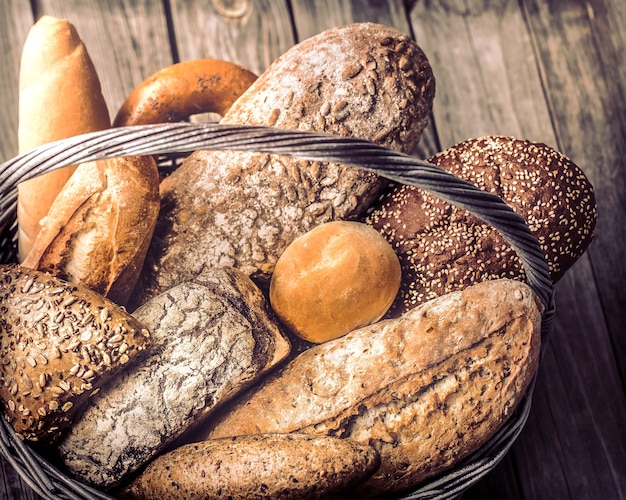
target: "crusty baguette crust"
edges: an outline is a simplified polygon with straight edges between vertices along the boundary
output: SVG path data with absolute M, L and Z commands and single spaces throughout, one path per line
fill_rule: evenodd
M 158 168 L 152 156 L 134 156 L 109 159 L 81 164 L 53 202 L 47 216 L 42 219 L 40 231 L 22 265 L 50 273 L 72 282 L 79 282 L 121 305 L 125 305 L 137 281 L 155 226 L 160 206 Z
M 302 161 L 274 155 L 226 151 L 196 151 L 161 186 L 163 208 L 140 281 L 139 296 L 144 300 L 201 271 L 204 266 L 233 266 L 252 276 L 262 286 L 266 285 L 277 259 L 292 240 L 323 222 L 358 218 L 378 196 L 387 181 L 378 176 L 347 165 Z M 233 105 L 221 121 L 226 124 L 268 125 L 282 128 L 312 130 L 368 139 L 405 152 L 414 148 L 429 117 L 434 95 L 435 81 L 425 54 L 408 36 L 388 27 L 369 23 L 361 23 L 328 30 L 297 45 L 278 58 Z
M 224 498 L 243 500 L 258 498 L 279 499 L 310 499 L 351 498 L 351 493 L 356 485 L 371 476 L 380 464 L 380 457 L 373 447 L 352 441 L 325 436 L 312 436 L 301 434 L 270 434 L 245 436 L 208 441 L 185 445 L 157 458 L 121 495 L 122 499 L 186 500 L 190 498 Z
M 534 294 L 526 284 L 510 280 L 497 280 L 482 283 L 428 302 L 397 319 L 383 321 L 303 352 L 281 370 L 248 393 L 218 419 L 203 437 L 214 438 L 257 433 L 298 431 L 349 437 L 375 446 L 381 454 L 381 468 L 363 490 L 364 494 L 405 489 L 446 468 L 476 449 L 498 429 L 517 405 L 536 371 L 539 359 L 541 312 Z
M 43 15 L 31 29 L 24 44 L 20 66 L 18 147 L 20 154 L 43 144 L 88 132 L 105 129 L 110 126 L 110 118 L 95 69 L 84 45 L 72 24 L 65 20 Z M 39 222 L 46 214 L 54 199 L 76 167 L 66 167 L 18 184 L 18 236 L 20 261 L 26 257 L 39 230 Z

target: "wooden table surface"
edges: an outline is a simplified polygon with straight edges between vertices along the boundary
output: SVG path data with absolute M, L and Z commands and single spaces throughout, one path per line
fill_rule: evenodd
M 620 0 L 419 0 L 413 2 L 369 0 L 186 0 L 31 0 L 0 0 L 0 161 L 17 154 L 17 85 L 21 47 L 31 25 L 42 13 L 68 18 L 74 23 L 93 57 L 112 116 L 131 89 L 153 72 L 176 61 L 205 57 L 233 60 L 260 74 L 275 58 L 297 42 L 332 26 L 368 20 L 392 25 L 414 37 L 428 55 L 438 83 L 432 121 L 416 153 L 424 158 L 461 140 L 486 134 L 506 134 L 545 143 L 563 152 L 583 168 L 596 189 L 599 212 L 596 239 L 586 253 L 557 285 L 557 313 L 555 326 L 540 370 L 531 416 L 518 441 L 498 468 L 466 493 L 464 498 L 501 499 L 620 499 L 626 497 L 626 324 L 622 310 L 626 303 L 626 2 Z M 0 499 L 38 499 L 4 460 L 0 464 Z

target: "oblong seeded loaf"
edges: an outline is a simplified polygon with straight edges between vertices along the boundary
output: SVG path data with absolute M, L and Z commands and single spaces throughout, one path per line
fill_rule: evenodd
M 350 498 L 353 488 L 373 474 L 380 464 L 380 458 L 374 448 L 354 441 L 325 436 L 312 436 L 304 434 L 264 434 L 212 440 L 182 446 L 155 459 L 141 475 L 122 491 L 121 499 L 186 500 L 190 498 L 227 498 L 231 500 L 246 500 L 255 498 L 304 500 L 338 498 Z
M 145 304 L 133 314 L 151 329 L 153 344 L 143 362 L 120 375 L 94 399 L 93 404 L 74 424 L 58 446 L 58 451 L 66 467 L 80 480 L 105 488 L 116 486 L 170 444 L 192 425 L 260 376 L 288 355 L 289 345 L 276 325 L 263 295 L 247 276 L 233 269 L 205 271 L 192 282 L 185 282 Z
M 431 157 L 429 161 L 460 178 L 470 181 L 483 190 L 497 194 L 524 219 L 544 251 L 553 281 L 557 282 L 585 251 L 592 239 L 597 216 L 596 201 L 593 186 L 580 168 L 563 154 L 544 144 L 507 136 L 486 136 L 463 141 Z M 395 317 L 427 300 L 487 279 L 503 278 L 524 279 L 524 274 L 520 259 L 498 231 L 468 212 L 414 186 L 394 185 L 372 208 L 365 221 L 379 231 L 390 243 L 400 259 L 403 276 L 400 290 L 387 316 Z
M 55 441 L 65 429 L 78 417 L 85 406 L 107 381 L 114 379 L 123 367 L 133 364 L 151 343 L 149 332 L 141 322 L 111 301 L 82 285 L 70 283 L 42 272 L 15 265 L 1 265 L 0 270 L 0 396 L 5 416 L 19 435 L 27 440 L 45 444 Z
M 358 491 L 364 497 L 401 491 L 449 467 L 475 450 L 499 429 L 518 404 L 539 365 L 541 309 L 532 290 L 523 283 L 512 280 L 493 280 L 432 300 L 396 319 L 386 320 L 307 350 L 242 397 L 211 423 L 202 437 L 214 439 L 229 436 L 273 432 L 301 432 L 350 438 L 374 446 L 381 455 L 381 468 Z
M 210 266 L 233 266 L 252 276 L 261 285 L 266 283 L 277 259 L 292 240 L 321 223 L 334 219 L 357 219 L 378 196 L 387 182 L 378 176 L 347 165 L 302 161 L 274 155 L 224 151 L 220 152 L 196 151 L 161 185 L 162 209 L 139 283 L 135 300 L 141 302 Z M 431 112 L 435 86 L 433 74 L 425 54 L 411 38 L 390 27 L 369 23 L 359 23 L 328 30 L 296 45 L 275 61 L 232 106 L 221 123 L 274 126 L 282 128 L 322 131 L 370 140 L 400 151 L 409 152 L 416 146 Z

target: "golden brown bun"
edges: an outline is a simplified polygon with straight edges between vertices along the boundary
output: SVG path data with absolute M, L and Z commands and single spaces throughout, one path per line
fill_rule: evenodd
M 233 103 L 256 80 L 256 75 L 236 64 L 226 61 L 211 59 L 200 59 L 177 63 L 160 70 L 149 77 L 132 91 L 120 108 L 113 123 L 114 127 L 133 125 L 181 121 L 195 114 L 212 112 L 223 116 Z
M 538 367 L 540 348 L 541 309 L 531 289 L 523 283 L 512 280 L 496 280 L 482 283 L 432 300 L 396 319 L 382 321 L 309 349 L 240 398 L 211 424 L 215 427 L 201 435 L 212 439 L 239 435 L 274 432 L 300 432 L 341 436 L 374 446 L 381 454 L 382 466 L 362 489 L 364 495 L 402 490 L 446 469 L 475 450 L 501 427 L 523 396 Z
M 23 438 L 41 443 L 53 441 L 66 429 L 91 397 L 107 382 L 115 377 L 122 368 L 132 362 L 150 343 L 149 333 L 140 322 L 115 304 L 87 288 L 58 279 L 41 272 L 14 265 L 0 266 L 0 296 L 2 300 L 2 320 L 0 324 L 2 343 L 0 370 L 0 398 L 6 418 Z
M 43 15 L 31 29 L 24 44 L 20 66 L 18 147 L 20 153 L 50 142 L 89 132 L 108 128 L 111 123 L 95 69 L 85 47 L 75 29 L 68 21 Z M 54 199 L 76 167 L 66 167 L 22 183 L 18 187 L 19 259 L 25 259 L 39 230 L 39 222 L 46 214 Z
M 299 434 L 267 434 L 215 440 L 185 445 L 157 458 L 120 496 L 124 499 L 185 500 L 189 498 L 224 498 L 246 500 L 252 498 L 283 499 L 314 499 L 333 498 L 350 493 L 355 485 L 371 476 L 381 462 L 378 453 L 372 447 L 351 441 L 325 436 L 311 436 Z
M 47 216 L 42 219 L 41 230 L 33 244 L 33 248 L 23 262 L 23 266 L 45 271 L 68 281 L 80 283 L 121 305 L 125 305 L 135 285 L 145 257 L 159 212 L 159 174 L 155 160 L 150 156 L 117 158 L 81 164 L 56 198 Z
M 376 230 L 362 223 L 345 221 L 335 221 L 323 224 L 294 240 L 281 256 L 276 264 L 270 285 L 270 302 L 277 315 L 295 334 L 308 341 L 318 343 L 327 341 L 379 320 L 387 311 L 394 299 L 400 286 L 401 272 L 398 258 L 389 244 Z
M 460 178 L 467 180 L 484 190 L 497 194 L 525 220 L 544 251 L 554 282 L 581 256 L 591 241 L 597 217 L 596 202 L 593 187 L 581 169 L 565 156 L 546 145 L 504 136 L 486 136 L 461 142 L 433 156 L 429 161 Z M 518 256 L 497 230 L 467 212 L 415 187 L 397 184 L 373 208 L 366 221 L 379 231 L 391 243 L 401 262 L 403 273 L 401 289 L 389 313 L 389 317 L 395 317 L 427 300 L 487 279 L 502 278 L 523 279 L 524 273 Z

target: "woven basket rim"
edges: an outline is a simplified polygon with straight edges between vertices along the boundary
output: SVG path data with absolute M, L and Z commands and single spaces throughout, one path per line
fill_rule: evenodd
M 376 173 L 398 183 L 414 185 L 472 213 L 497 229 L 514 249 L 522 262 L 528 284 L 534 290 L 544 306 L 542 322 L 542 354 L 551 329 L 554 312 L 554 291 L 547 263 L 541 247 L 524 220 L 496 195 L 483 191 L 429 163 L 410 155 L 396 152 L 368 141 L 322 133 L 279 129 L 272 127 L 185 122 L 123 127 L 80 135 L 45 145 L 6 161 L 0 167 L 0 242 L 3 246 L 0 263 L 8 263 L 15 252 L 17 183 L 57 168 L 104 158 L 138 155 L 165 155 L 166 161 L 159 164 L 162 170 L 172 168 L 172 158 L 200 149 L 231 150 L 284 155 L 303 160 L 345 163 Z M 521 402 L 499 430 L 479 449 L 447 471 L 418 485 L 403 498 L 418 500 L 455 498 L 495 468 L 508 452 L 525 425 L 530 411 L 536 373 Z M 110 495 L 76 481 L 49 463 L 19 438 L 6 419 L 0 417 L 0 452 L 29 486 L 41 497 L 52 499 L 111 499 Z

